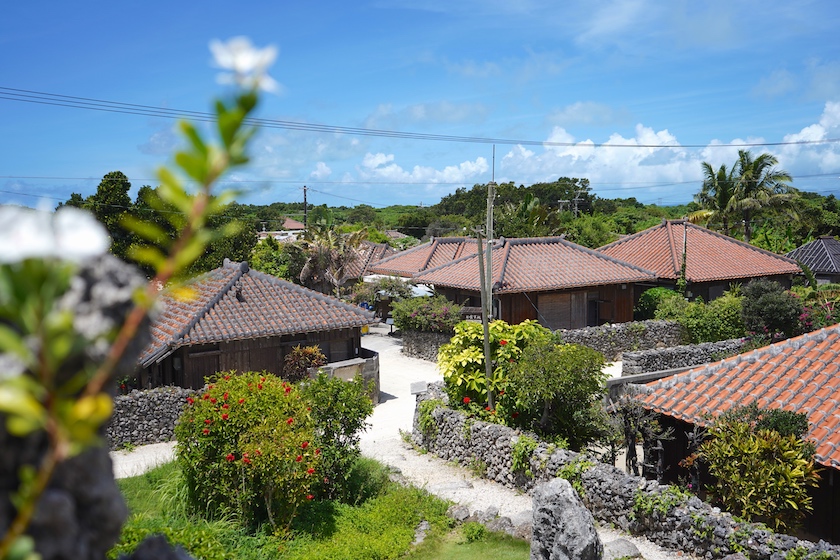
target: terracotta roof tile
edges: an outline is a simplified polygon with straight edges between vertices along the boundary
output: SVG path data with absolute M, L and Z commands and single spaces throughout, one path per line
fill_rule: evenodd
M 652 272 L 607 256 L 557 237 L 537 238 L 506 239 L 495 241 L 492 251 L 494 292 L 499 293 L 514 293 L 558 290 L 578 287 L 650 281 L 656 278 Z M 415 274 L 414 279 L 420 283 L 479 291 L 478 257 L 474 251 L 467 256 Z
M 188 300 L 180 300 L 168 294 L 162 297 L 162 312 L 153 322 L 151 329 L 152 341 L 139 358 L 141 367 L 146 367 L 180 347 L 201 344 L 357 327 L 369 324 L 373 319 L 371 313 L 328 296 L 250 269 L 246 263 L 234 263 L 226 260 L 224 265 L 197 278 L 189 285 L 194 291 L 194 297 Z
M 702 282 L 801 273 L 800 267 L 793 260 L 775 254 L 682 220 L 666 222 L 602 247 L 597 251 L 655 272 L 660 278 L 674 280 L 679 277 L 682 263 L 683 248 L 686 247 L 686 278 L 691 282 Z
M 446 238 L 439 238 L 413 248 L 403 251 L 372 264 L 369 270 L 373 273 L 405 277 L 410 277 L 421 271 L 438 266 L 444 263 L 468 254 L 474 254 L 477 250 L 477 240 L 461 237 L 448 237 Z
M 757 401 L 763 406 L 803 412 L 808 415 L 810 429 L 807 437 L 816 444 L 816 461 L 827 466 L 840 468 L 840 369 L 826 365 L 840 363 L 840 324 L 747 353 L 704 366 L 645 385 L 646 394 L 639 397 L 645 407 L 690 423 L 703 424 L 703 412 L 719 414 L 734 407 Z
M 348 278 L 360 278 L 371 273 L 371 269 L 372 265 L 383 259 L 393 255 L 397 253 L 397 251 L 385 243 L 375 243 L 364 240 L 356 250 L 358 257 L 347 267 L 345 275 Z

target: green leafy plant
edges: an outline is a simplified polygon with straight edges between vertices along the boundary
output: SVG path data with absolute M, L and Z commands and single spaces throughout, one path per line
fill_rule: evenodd
M 634 310 L 634 320 L 641 321 L 639 320 L 653 319 L 656 311 L 662 302 L 668 299 L 677 298 L 682 299 L 683 297 L 679 292 L 663 287 L 655 287 L 647 290 L 642 293 Z
M 177 458 L 187 484 L 189 511 L 211 518 L 235 517 L 245 527 L 255 527 L 267 521 L 276 530 L 286 530 L 294 517 L 299 506 L 314 496 L 309 492 L 317 478 L 321 452 L 315 442 L 315 425 L 307 403 L 295 387 L 270 374 L 249 372 L 240 374 L 228 373 L 211 382 L 200 397 L 189 399 L 175 430 L 177 441 Z
M 755 279 L 743 287 L 744 300 L 743 307 L 743 321 L 748 332 L 767 335 L 773 341 L 793 336 L 800 333 L 800 317 L 803 313 L 802 302 L 776 282 L 764 279 Z
M 511 468 L 513 472 L 522 472 L 527 478 L 533 478 L 533 474 L 531 469 L 530 460 L 538 445 L 536 440 L 526 435 L 520 435 L 512 446 L 511 457 L 512 461 Z
M 367 426 L 366 421 L 373 411 L 373 404 L 367 394 L 367 386 L 359 375 L 353 381 L 345 381 L 339 378 L 331 377 L 322 372 L 315 378 L 300 385 L 301 392 L 310 409 L 315 425 L 315 442 L 321 450 L 320 477 L 316 487 L 319 495 L 332 498 L 347 499 L 346 487 L 352 466 L 360 455 L 359 442 L 361 433 Z
M 460 320 L 460 306 L 451 302 L 441 295 L 432 297 L 414 297 L 395 302 L 392 306 L 392 313 L 394 324 L 398 329 L 425 332 L 452 333 L 455 326 Z
M 524 410 L 534 423 L 533 427 L 541 433 L 556 435 L 566 439 L 571 450 L 579 450 L 590 442 L 596 440 L 601 432 L 599 418 L 606 415 L 598 401 L 605 391 L 604 357 L 601 353 L 584 346 L 573 344 L 556 344 L 553 337 L 543 336 L 531 339 L 523 351 L 520 359 L 510 370 L 508 380 L 508 390 L 511 399 L 516 399 L 517 408 Z
M 485 370 L 483 343 L 483 331 L 481 323 L 464 322 L 455 325 L 455 334 L 449 343 L 441 346 L 438 356 L 438 365 L 445 381 L 445 389 L 453 407 L 474 403 L 483 406 L 487 401 L 487 390 L 488 386 Z M 491 354 L 494 363 L 493 376 L 490 385 L 501 397 L 507 386 L 509 371 L 520 358 L 523 350 L 529 341 L 541 335 L 550 335 L 550 331 L 535 321 L 528 320 L 516 325 L 510 325 L 503 321 L 493 321 L 489 326 Z M 517 410 L 513 409 L 514 402 L 499 398 L 500 413 L 496 415 L 509 424 L 514 414 L 519 415 Z
M 687 501 L 693 495 L 672 485 L 659 492 L 649 492 L 639 489 L 634 493 L 633 514 L 637 516 L 642 516 L 649 517 L 655 513 L 662 516 L 667 515 L 671 510 Z
M 817 486 L 819 477 L 813 460 L 813 446 L 794 433 L 782 434 L 777 431 L 758 426 L 760 421 L 764 425 L 786 426 L 792 430 L 800 428 L 790 418 L 780 417 L 776 420 L 747 421 L 735 414 L 720 416 L 709 431 L 709 438 L 700 446 L 701 457 L 707 464 L 711 475 L 715 477 L 714 496 L 726 510 L 745 519 L 768 522 L 775 530 L 787 531 L 797 527 L 805 513 L 812 510 L 812 499 L 807 489 Z
M 556 476 L 567 480 L 575 490 L 581 498 L 584 497 L 585 490 L 583 485 L 582 476 L 584 473 L 594 466 L 594 463 L 588 460 L 579 457 L 574 460 L 564 465 L 557 471 Z
M 308 377 L 310 369 L 320 367 L 326 365 L 327 361 L 326 357 L 321 351 L 319 346 L 315 345 L 303 347 L 297 344 L 284 359 L 284 363 L 283 374 L 284 378 L 290 382 L 295 383 Z
M 439 399 L 429 399 L 421 401 L 418 405 L 418 422 L 420 430 L 426 438 L 433 438 L 437 435 L 438 431 L 437 423 L 432 414 L 437 408 L 445 406 L 443 401 Z
M 471 543 L 484 540 L 488 535 L 488 531 L 486 527 L 480 523 L 476 522 L 467 522 L 462 525 L 461 529 L 461 533 L 467 543 Z

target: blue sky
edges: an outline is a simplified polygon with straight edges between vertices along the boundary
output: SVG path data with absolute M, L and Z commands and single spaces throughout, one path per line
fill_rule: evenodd
M 122 170 L 136 188 L 156 184 L 155 171 L 180 143 L 172 119 L 22 102 L 22 90 L 189 111 L 209 111 L 213 97 L 225 94 L 208 48 L 209 41 L 247 35 L 257 46 L 275 45 L 280 53 L 270 73 L 282 86 L 280 93 L 263 95 L 259 118 L 312 124 L 464 137 L 483 141 L 427 141 L 270 128 L 261 131 L 252 146 L 252 164 L 226 178 L 243 191 L 240 202 L 300 201 L 306 184 L 312 204 L 433 204 L 458 188 L 494 180 L 528 185 L 565 176 L 589 178 L 594 193 L 604 198 L 631 197 L 662 204 L 688 203 L 701 186 L 701 161 L 732 164 L 738 155 L 734 144 L 840 140 L 840 12 L 835 1 L 600 0 L 562 2 L 535 0 L 379 0 L 233 3 L 229 2 L 48 2 L 35 0 L 4 5 L 0 31 L 0 203 L 53 205 L 73 192 L 92 194 L 105 172 Z M 840 142 L 752 147 L 775 154 L 800 189 L 828 194 L 840 192 Z M 660 147 L 617 148 L 617 143 Z

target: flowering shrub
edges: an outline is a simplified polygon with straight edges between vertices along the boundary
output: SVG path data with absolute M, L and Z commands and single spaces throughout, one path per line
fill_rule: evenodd
M 308 377 L 308 371 L 310 368 L 323 366 L 328 362 L 325 356 L 317 345 L 303 347 L 299 345 L 292 348 L 292 352 L 285 357 L 283 374 L 285 379 L 290 382 L 297 382 Z
M 347 499 L 347 486 L 353 466 L 360 454 L 359 445 L 359 433 L 366 428 L 366 419 L 373 411 L 373 405 L 366 392 L 366 386 L 360 376 L 350 382 L 337 378 L 331 378 L 322 372 L 317 377 L 302 384 L 301 390 L 311 409 L 311 415 L 315 423 L 315 441 L 322 451 L 318 482 L 313 493 L 332 498 Z
M 315 444 L 314 423 L 307 403 L 296 387 L 270 374 L 250 372 L 241 374 L 222 374 L 208 385 L 200 397 L 190 398 L 176 427 L 177 457 L 187 484 L 189 510 L 213 518 L 233 516 L 244 525 L 252 527 L 268 521 L 275 530 L 287 528 L 300 505 L 313 497 L 311 487 L 320 474 L 318 470 L 321 451 Z
M 487 403 L 487 388 L 483 344 L 483 328 L 480 323 L 470 322 L 460 322 L 455 327 L 455 334 L 449 343 L 441 346 L 438 357 L 438 364 L 444 379 L 446 391 L 453 406 L 469 405 L 485 407 Z M 507 387 L 509 370 L 519 359 L 527 343 L 539 336 L 550 336 L 550 331 L 535 321 L 528 320 L 516 325 L 510 325 L 503 321 L 493 321 L 489 327 L 491 355 L 495 365 L 491 382 L 492 389 L 502 396 Z
M 451 302 L 441 295 L 432 297 L 418 297 L 406 299 L 393 304 L 392 311 L 394 322 L 398 329 L 426 332 L 452 333 L 456 324 L 460 321 L 460 306 Z

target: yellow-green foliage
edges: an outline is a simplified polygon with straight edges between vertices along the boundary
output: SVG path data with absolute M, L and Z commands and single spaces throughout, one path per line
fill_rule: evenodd
M 487 382 L 485 368 L 482 324 L 473 322 L 460 322 L 455 327 L 455 334 L 449 343 L 441 346 L 438 357 L 438 364 L 445 381 L 451 404 L 461 403 L 466 396 L 472 401 L 483 403 L 487 400 Z M 510 369 L 518 360 L 528 342 L 541 335 L 546 336 L 551 335 L 550 331 L 535 321 L 530 320 L 516 325 L 510 325 L 503 321 L 493 321 L 489 327 L 490 350 L 493 361 L 496 365 L 490 385 L 494 391 L 505 390 Z
M 807 488 L 817 486 L 819 478 L 808 443 L 794 435 L 780 435 L 777 431 L 762 429 L 754 430 L 750 423 L 722 417 L 710 430 L 709 437 L 701 447 L 701 456 L 709 464 L 709 471 L 716 479 L 714 494 L 726 510 L 745 519 L 766 522 L 775 529 L 785 531 L 796 527 L 806 512 L 812 511 L 812 500 Z

